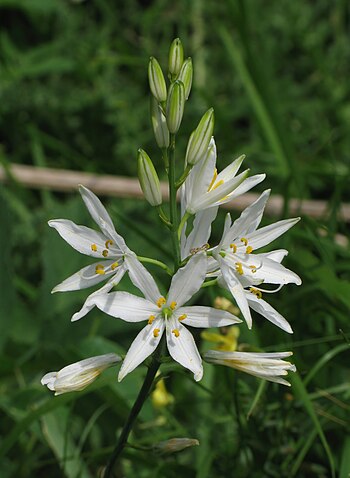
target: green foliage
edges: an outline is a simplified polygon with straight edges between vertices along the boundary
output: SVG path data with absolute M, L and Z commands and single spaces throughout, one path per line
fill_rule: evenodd
M 214 105 L 219 159 L 223 168 L 233 156 L 245 153 L 253 173 L 267 172 L 264 186 L 284 196 L 287 218 L 290 197 L 326 199 L 329 207 L 321 220 L 306 218 L 273 246 L 291 251 L 285 263 L 303 278 L 303 287 L 290 287 L 271 298 L 271 302 L 291 323 L 295 334 L 289 337 L 256 316 L 252 335 L 243 328 L 239 340 L 265 350 L 293 350 L 298 373 L 290 390 L 271 384 L 262 386 L 258 381 L 223 368 L 206 365 L 203 381 L 196 385 L 187 373 L 170 363 L 161 366 L 167 388 L 175 397 L 175 402 L 162 410 L 146 403 L 121 462 L 118 476 L 171 478 L 175 477 L 300 478 L 337 476 L 347 478 L 350 471 L 349 409 L 350 405 L 349 357 L 350 255 L 348 244 L 349 225 L 341 221 L 340 202 L 349 202 L 349 81 L 349 8 L 346 1 L 290 2 L 210 1 L 138 1 L 0 0 L 0 157 L 2 164 L 16 163 L 122 175 L 137 176 L 137 148 L 146 149 L 157 168 L 161 160 L 153 138 L 147 94 L 147 66 L 149 56 L 154 55 L 165 65 L 168 45 L 178 35 L 194 62 L 194 80 L 190 105 L 180 130 L 179 150 L 185 154 L 186 140 L 205 111 Z M 1 477 L 49 476 L 74 478 L 96 476 L 108 457 L 142 382 L 145 368 L 139 368 L 118 385 L 114 368 L 108 371 L 85 391 L 53 398 L 39 383 L 43 374 L 92 355 L 109 352 L 124 353 L 140 327 L 105 316 L 95 309 L 79 323 L 70 324 L 70 316 L 79 309 L 88 291 L 49 295 L 56 284 L 89 262 L 73 250 L 46 225 L 47 219 L 63 217 L 85 225 L 93 225 L 77 193 L 71 196 L 25 190 L 13 181 L 0 188 L 0 341 Z M 141 256 L 155 257 L 169 264 L 169 240 L 155 223 L 157 215 L 143 202 L 129 200 L 105 201 L 119 231 Z M 172 437 L 197 437 L 201 445 L 164 458 L 138 449 Z M 166 286 L 168 277 L 153 266 L 148 269 Z M 123 279 L 123 290 L 133 290 L 129 280 Z M 214 239 L 222 230 L 213 230 Z

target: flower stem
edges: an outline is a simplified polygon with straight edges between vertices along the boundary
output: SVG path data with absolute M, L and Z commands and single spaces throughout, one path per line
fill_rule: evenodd
M 156 265 L 164 270 L 170 275 L 174 274 L 173 273 L 171 269 L 164 263 L 158 260 L 146 257 L 141 256 L 137 256 L 137 257 L 140 262 L 149 263 Z
M 160 343 L 153 355 L 151 363 L 149 367 L 143 384 L 123 428 L 118 441 L 107 466 L 104 473 L 103 478 L 109 478 L 113 477 L 113 470 L 116 463 L 127 443 L 128 437 L 131 431 L 135 421 L 142 408 L 143 405 L 148 396 L 153 384 L 153 382 L 160 365 L 160 358 L 162 354 L 164 342 L 162 338 L 162 343 Z
M 176 199 L 176 194 L 175 163 L 175 135 L 171 133 L 170 138 L 170 144 L 168 149 L 169 153 L 169 170 L 168 174 L 169 186 L 170 216 L 170 220 L 172 225 L 171 229 L 171 233 L 174 252 L 175 266 L 175 270 L 177 270 L 180 264 L 181 260 L 179 243 L 177 234 L 178 226 L 177 208 Z

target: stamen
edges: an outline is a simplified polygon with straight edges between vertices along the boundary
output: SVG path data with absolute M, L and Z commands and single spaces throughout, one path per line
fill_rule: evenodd
M 113 241 L 109 239 L 105 242 L 105 245 L 106 249 L 109 249 L 109 246 L 113 245 Z
M 218 174 L 217 175 L 217 170 L 215 167 L 215 169 L 212 180 L 208 188 L 208 192 L 209 192 L 214 184 Z
M 155 338 L 159 336 L 160 329 L 157 328 L 153 330 L 153 335 Z
M 237 248 L 236 244 L 232 243 L 230 244 L 230 248 L 232 248 L 233 253 L 236 253 L 237 249 Z
M 111 269 L 114 270 L 119 266 L 119 264 L 117 261 L 115 262 L 111 265 Z
M 253 251 L 253 247 L 251 246 L 247 246 L 246 251 L 247 254 L 249 254 Z
M 243 269 L 242 263 L 238 262 L 235 263 L 236 269 L 236 273 L 237 271 L 239 275 L 243 275 L 244 274 Z
M 97 245 L 96 244 L 92 244 L 91 246 L 91 250 L 94 252 L 97 252 Z
M 154 315 L 150 315 L 148 320 L 148 324 L 151 325 L 155 319 L 155 316 Z
M 187 318 L 187 314 L 181 314 L 183 315 L 179 316 L 178 320 L 181 322 L 181 321 L 186 319 Z
M 241 240 L 242 244 L 243 242 L 246 247 L 248 244 L 248 240 L 244 237 L 242 237 Z
M 217 182 L 217 183 L 212 186 L 211 190 L 215 190 L 217 188 L 221 185 L 224 184 L 224 180 L 221 179 L 221 180 Z
M 156 305 L 159 307 L 157 308 L 161 308 L 166 302 L 166 299 L 164 297 L 161 297 L 157 300 Z
M 173 329 L 172 332 L 175 336 L 177 339 L 179 337 L 180 333 L 178 329 Z
M 100 264 L 99 264 L 97 265 L 96 265 L 95 269 L 95 273 L 100 275 L 104 275 L 105 273 L 104 266 Z
M 172 301 L 170 305 L 170 307 L 173 311 L 176 307 L 177 305 L 177 302 L 173 301 Z
M 262 292 L 259 290 L 253 287 L 250 287 L 250 292 L 254 294 L 258 299 L 261 299 L 262 297 Z
M 106 258 L 108 255 L 108 250 L 106 249 L 102 251 L 103 258 L 104 256 Z
M 256 273 L 257 271 L 257 266 L 253 265 L 250 265 L 249 268 L 250 268 L 252 273 Z

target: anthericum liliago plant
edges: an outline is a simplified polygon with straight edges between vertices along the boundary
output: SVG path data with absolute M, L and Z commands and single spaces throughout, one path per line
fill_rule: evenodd
M 126 444 L 134 422 L 155 382 L 163 358 L 169 354 L 172 359 L 193 374 L 195 381 L 201 380 L 203 373 L 202 359 L 199 348 L 191 332 L 191 328 L 237 327 L 242 320 L 228 310 L 193 304 L 193 297 L 203 287 L 221 287 L 231 294 L 249 329 L 253 326 L 250 308 L 289 334 L 293 332 L 288 321 L 265 300 L 266 293 L 276 292 L 288 283 L 301 284 L 300 278 L 281 264 L 288 252 L 284 249 L 260 253 L 259 249 L 269 244 L 298 222 L 299 218 L 283 220 L 258 229 L 270 191 L 264 192 L 232 222 L 231 214 L 227 215 L 221 240 L 218 245 L 210 246 L 211 226 L 216 217 L 219 206 L 236 198 L 264 180 L 265 174 L 249 175 L 249 168 L 239 172 L 245 157 L 239 157 L 221 171 L 217 164 L 217 150 L 213 135 L 214 127 L 214 112 L 212 108 L 206 111 L 189 137 L 183 163 L 175 168 L 175 154 L 176 140 L 192 85 L 193 68 L 191 58 L 184 59 L 183 46 L 178 38 L 170 46 L 168 69 L 168 85 L 159 62 L 152 56 L 149 63 L 148 74 L 151 97 L 151 112 L 152 126 L 168 180 L 169 204 L 164 208 L 158 175 L 150 156 L 142 148 L 138 152 L 138 171 L 141 188 L 148 203 L 157 209 L 161 221 L 170 236 L 174 263 L 166 264 L 154 258 L 140 257 L 127 246 L 125 241 L 117 232 L 107 211 L 95 194 L 83 186 L 79 187 L 84 203 L 100 230 L 91 229 L 64 219 L 50 220 L 49 224 L 77 251 L 93 258 L 92 262 L 54 287 L 53 292 L 63 292 L 103 285 L 89 295 L 80 310 L 72 316 L 73 322 L 82 318 L 95 306 L 105 313 L 128 322 L 143 322 L 143 326 L 123 358 L 108 351 L 103 355 L 86 359 L 45 375 L 41 382 L 57 394 L 85 389 L 104 369 L 122 362 L 118 377 L 119 382 L 151 355 L 144 382 L 104 472 L 104 478 L 111 477 L 116 463 Z M 209 363 L 225 365 L 266 380 L 290 385 L 283 377 L 290 371 L 295 371 L 295 366 L 285 360 L 292 352 L 261 353 L 241 352 L 224 349 L 206 351 L 204 358 Z M 164 269 L 171 278 L 168 293 L 161 292 L 155 280 L 142 263 L 151 263 Z M 178 438 L 162 443 L 162 448 L 174 451 L 198 443 L 196 439 Z M 144 297 L 113 289 L 118 286 L 125 273 Z M 182 201 L 179 209 L 176 200 L 177 194 Z M 176 172 L 181 166 L 182 171 L 177 177 Z

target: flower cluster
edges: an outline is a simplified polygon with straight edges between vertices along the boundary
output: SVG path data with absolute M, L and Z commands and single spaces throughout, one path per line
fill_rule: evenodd
M 146 199 L 158 212 L 172 239 L 174 258 L 173 268 L 149 257 L 146 261 L 163 267 L 172 274 L 168 291 L 161 290 L 136 253 L 129 249 L 125 241 L 117 232 L 107 211 L 95 194 L 83 186 L 79 188 L 83 200 L 99 231 L 63 219 L 49 220 L 49 225 L 56 230 L 64 240 L 80 253 L 93 257 L 94 261 L 56 286 L 52 292 L 74 291 L 106 283 L 89 295 L 80 310 L 73 315 L 72 322 L 81 319 L 94 307 L 111 316 L 129 322 L 145 322 L 144 326 L 133 341 L 122 362 L 118 378 L 119 382 L 164 343 L 172 359 L 192 372 L 196 381 L 201 380 L 203 373 L 202 359 L 191 331 L 192 327 L 206 328 L 233 326 L 243 321 L 230 311 L 201 305 L 192 305 L 196 294 L 201 288 L 213 285 L 227 290 L 232 296 L 249 329 L 253 326 L 251 309 L 288 333 L 292 333 L 292 328 L 285 318 L 265 300 L 266 294 L 277 292 L 286 284 L 301 284 L 301 279 L 281 263 L 288 252 L 283 249 L 259 252 L 298 222 L 299 218 L 282 220 L 270 225 L 259 228 L 270 192 L 266 190 L 234 220 L 227 214 L 221 240 L 216 246 L 210 246 L 211 227 L 220 205 L 229 202 L 264 181 L 265 174 L 249 175 L 249 169 L 239 172 L 245 156 L 240 156 L 219 173 L 217 167 L 218 159 L 214 136 L 214 112 L 209 108 L 189 138 L 181 177 L 175 178 L 175 138 L 181 124 L 185 106 L 190 94 L 192 82 L 192 59 L 184 60 L 181 42 L 176 38 L 170 49 L 169 62 L 170 87 L 168 89 L 161 67 L 155 58 L 151 57 L 148 74 L 152 96 L 151 107 L 152 125 L 168 177 L 170 202 L 168 210 L 164 210 L 159 178 L 153 162 L 143 149 L 138 151 L 138 168 L 140 183 Z M 242 352 L 223 349 L 208 351 L 204 357 L 207 362 L 222 364 L 271 381 L 288 384 L 281 376 L 295 370 L 295 366 L 283 360 L 292 352 L 283 352 L 270 354 Z M 113 353 L 85 360 L 45 375 L 41 381 L 57 394 L 85 388 L 102 370 L 121 361 Z M 144 297 L 121 290 L 112 291 L 126 273 Z M 179 211 L 176 202 L 177 190 L 181 200 Z

